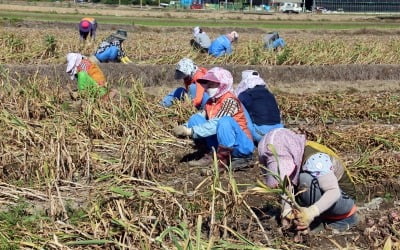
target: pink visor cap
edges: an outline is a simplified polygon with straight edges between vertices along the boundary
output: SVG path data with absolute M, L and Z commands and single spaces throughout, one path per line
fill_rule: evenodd
M 227 70 L 220 67 L 215 67 L 211 69 L 204 75 L 204 76 L 197 80 L 200 84 L 204 84 L 210 81 L 219 83 L 218 90 L 214 96 L 212 97 L 217 98 L 232 90 L 233 82 L 233 78 L 231 73 Z
M 204 84 L 208 82 L 209 81 L 220 83 L 220 79 L 218 79 L 218 78 L 213 70 L 215 68 L 211 69 L 207 72 L 207 73 L 197 80 L 200 84 Z
M 208 70 L 206 74 L 200 78 L 198 80 L 199 83 L 204 84 L 208 81 L 216 82 L 221 84 L 232 85 L 233 83 L 233 78 L 230 72 L 220 67 L 215 67 Z

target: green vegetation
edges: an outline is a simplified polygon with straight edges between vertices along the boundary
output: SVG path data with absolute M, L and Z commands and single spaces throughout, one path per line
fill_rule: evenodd
M 230 27 L 253 28 L 279 29 L 310 30 L 335 30 L 358 29 L 391 29 L 398 28 L 397 22 L 379 22 L 367 21 L 363 22 L 351 21 L 320 21 L 278 20 L 251 20 L 225 19 L 191 19 L 173 18 L 169 15 L 166 17 L 142 17 L 120 16 L 93 15 L 100 23 L 109 24 L 118 24 L 131 25 L 133 24 L 143 26 L 157 26 L 180 27 L 192 27 L 202 23 L 202 27 Z M 15 20 L 38 21 L 53 21 L 71 23 L 77 23 L 83 15 L 78 13 L 74 14 L 45 13 L 39 12 L 0 11 L 0 17 L 4 20 Z
M 36 231 L 40 231 L 40 223 L 47 223 L 50 219 L 42 213 L 44 212 L 39 210 L 36 211 L 34 206 L 23 200 L 19 200 L 17 203 L 10 205 L 5 210 L 4 207 L 0 213 L 0 249 L 19 249 L 18 245 L 35 246 L 36 243 L 44 239 L 42 239 L 39 234 L 31 234 L 30 232 L 34 233 Z
M 293 235 L 281 232 L 278 224 L 265 208 L 279 209 L 278 197 L 272 193 L 281 193 L 286 185 L 281 184 L 281 189 L 269 189 L 258 180 L 260 171 L 258 166 L 240 173 L 220 172 L 217 164 L 208 169 L 212 176 L 202 176 L 199 169 L 190 168 L 180 162 L 181 156 L 193 152 L 191 142 L 175 138 L 171 133 L 173 127 L 186 121 L 195 111 L 190 102 L 180 102 L 168 109 L 156 105 L 165 93 L 147 92 L 139 75 L 125 75 L 134 71 L 134 67 L 110 65 L 125 76 L 118 79 L 108 77 L 108 84 L 119 90 L 119 94 L 110 102 L 102 102 L 80 96 L 71 99 L 63 65 L 66 52 L 79 51 L 85 54 L 92 53 L 97 44 L 80 45 L 73 25 L 79 21 L 81 14 L 33 13 L 0 11 L 3 22 L 15 24 L 23 20 L 62 21 L 70 23 L 71 28 L 61 29 L 57 26 L 43 29 L 5 27 L 0 33 L 0 61 L 12 66 L 0 66 L 0 131 L 2 138 L 0 149 L 1 208 L 0 215 L 0 249 L 65 249 L 70 247 L 80 249 L 232 249 L 305 249 L 310 247 L 293 243 Z M 137 29 L 124 43 L 127 52 L 136 63 L 151 64 L 174 64 L 184 55 L 203 65 L 221 64 L 272 65 L 301 65 L 398 63 L 400 57 L 398 33 L 390 32 L 383 40 L 380 36 L 382 29 L 372 35 L 367 28 L 394 28 L 394 23 L 357 22 L 258 20 L 198 20 L 174 18 L 166 12 L 165 18 L 95 16 L 101 23 L 152 26 L 194 26 L 200 22 L 209 27 L 227 27 L 293 29 L 361 29 L 358 37 L 350 31 L 326 32 L 319 37 L 320 30 L 298 37 L 299 32 L 287 32 L 288 47 L 276 53 L 262 49 L 258 32 L 240 33 L 246 38 L 237 43 L 233 55 L 217 59 L 200 54 L 181 44 L 189 39 L 192 33 L 172 30 L 167 37 L 159 28 Z M 299 129 L 308 139 L 320 142 L 339 152 L 361 191 L 367 186 L 366 199 L 375 195 L 372 188 L 400 176 L 399 160 L 400 138 L 399 90 L 386 90 L 363 93 L 355 90 L 339 91 L 335 89 L 327 93 L 300 94 L 276 93 L 286 127 Z M 382 236 L 394 240 L 399 247 L 399 219 L 380 224 L 381 228 L 392 230 L 372 235 L 363 234 L 358 230 L 352 231 L 348 242 L 340 244 L 349 248 L 365 249 L 373 245 L 378 248 L 383 246 Z M 330 244 L 344 239 L 343 234 L 325 236 L 329 241 L 316 240 L 310 235 L 305 244 Z M 56 65 L 47 71 L 28 71 L 37 66 L 28 64 Z M 395 200 L 395 191 L 385 190 L 386 201 Z M 99 29 L 99 40 L 108 34 L 114 27 L 107 30 Z M 139 70 L 148 70 L 148 75 L 159 75 L 149 65 Z M 156 80 L 159 85 L 166 78 L 163 71 Z M 210 29 L 210 34 L 216 37 L 215 30 Z
M 65 82 L 60 81 L 54 82 L 41 75 L 23 80 L 14 79 L 3 69 L 1 80 L 5 95 L 0 95 L 0 131 L 4 136 L 1 162 L 7 183 L 16 180 L 30 180 L 20 182 L 21 188 L 8 184 L 10 206 L 4 207 L 0 217 L 0 248 L 7 249 L 71 246 L 91 247 L 98 245 L 105 248 L 133 246 L 142 249 L 175 248 L 198 249 L 214 248 L 229 249 L 256 249 L 261 245 L 280 247 L 284 244 L 293 249 L 290 236 L 274 235 L 277 227 L 272 220 L 259 219 L 248 202 L 256 202 L 258 206 L 273 204 L 277 197 L 270 195 L 274 190 L 261 189 L 268 197 L 261 198 L 243 191 L 254 186 L 259 175 L 249 176 L 241 184 L 230 172 L 219 174 L 218 167 L 214 166 L 212 177 L 201 177 L 196 169 L 189 169 L 179 164 L 175 154 L 187 152 L 191 145 L 171 136 L 169 132 L 175 124 L 184 122 L 194 110 L 185 103 L 178 103 L 175 109 L 165 109 L 154 104 L 161 96 L 149 96 L 138 79 L 128 81 L 110 79 L 111 86 L 130 86 L 130 90 L 120 88 L 121 96 L 112 103 L 103 103 L 81 99 L 73 102 L 64 89 Z M 354 92 L 296 95 L 281 93 L 277 96 L 286 124 L 290 125 L 291 118 L 298 118 L 297 122 L 308 125 L 307 134 L 309 139 L 318 141 L 345 154 L 343 159 L 350 163 L 348 168 L 357 183 L 371 186 L 378 181 L 397 177 L 400 173 L 392 151 L 400 151 L 400 133 L 388 127 L 381 127 L 382 123 L 399 123 L 398 106 L 398 92 L 370 92 L 367 96 Z M 29 206 L 17 198 L 22 194 L 32 198 Z M 349 119 L 356 121 L 353 125 L 339 126 Z M 334 120 L 336 126 L 327 126 L 327 120 Z M 379 114 L 372 123 L 370 113 Z M 67 110 L 62 106 L 67 102 L 72 107 Z
M 400 40 L 395 31 L 370 30 L 366 29 L 345 31 L 325 31 L 322 36 L 318 35 L 319 31 L 285 31 L 281 32 L 285 39 L 287 46 L 282 50 L 275 52 L 264 49 L 262 38 L 263 30 L 240 30 L 239 42 L 234 44 L 234 51 L 232 55 L 216 58 L 201 54 L 191 48 L 185 41 L 189 41 L 192 36 L 188 29 L 165 29 L 168 33 L 160 32 L 160 28 L 134 27 L 123 27 L 129 30 L 128 38 L 124 43 L 125 51 L 133 62 L 146 65 L 175 64 L 183 55 L 192 58 L 200 65 L 225 64 L 258 65 L 304 65 L 369 64 L 397 64 L 400 60 Z M 83 44 L 79 42 L 76 26 L 72 24 L 62 29 L 50 27 L 44 23 L 45 33 L 42 28 L 28 30 L 24 29 L 17 33 L 14 32 L 14 28 L 6 28 L 0 31 L 0 47 L 4 52 L 0 57 L 3 63 L 12 64 L 59 64 L 64 63 L 64 56 L 71 51 L 77 51 L 88 56 L 96 50 L 98 43 L 91 43 Z M 118 25 L 100 29 L 96 34 L 99 41 L 108 36 L 112 29 L 116 29 Z M 206 30 L 211 38 L 219 36 L 221 31 L 217 29 Z M 371 117 L 381 115 L 378 113 L 370 113 Z M 383 40 L 381 34 L 386 35 Z

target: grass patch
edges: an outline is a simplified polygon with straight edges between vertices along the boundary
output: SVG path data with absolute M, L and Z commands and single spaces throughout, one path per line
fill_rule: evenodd
M 120 16 L 92 15 L 101 23 L 108 24 L 115 24 L 132 25 L 133 21 L 137 25 L 145 26 L 174 27 L 192 27 L 201 23 L 203 27 L 230 27 L 253 28 L 280 29 L 324 30 L 337 30 L 360 29 L 391 29 L 399 27 L 397 23 L 384 23 L 367 21 L 363 22 L 345 21 L 336 22 L 328 20 L 324 21 L 318 20 L 319 21 L 280 20 L 244 20 L 238 19 L 232 20 L 198 19 L 174 18 L 168 13 L 161 17 L 142 17 Z M 35 12 L 9 11 L 0 11 L 0 17 L 12 20 L 41 21 L 61 21 L 67 23 L 78 23 L 82 16 L 82 13 L 68 14 L 61 14 L 53 12 L 49 13 Z
M 15 243 L 19 241 L 24 241 L 28 245 L 32 245 L 40 241 L 41 237 L 38 235 L 26 234 L 26 232 L 34 232 L 40 230 L 40 224 L 44 222 L 49 221 L 49 218 L 39 211 L 35 210 L 33 206 L 22 200 L 21 200 L 15 204 L 8 206 L 4 211 L 0 212 L 0 249 L 19 249 L 18 244 Z

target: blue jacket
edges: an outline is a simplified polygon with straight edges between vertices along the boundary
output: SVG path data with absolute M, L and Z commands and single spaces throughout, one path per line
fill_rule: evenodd
M 213 56 L 217 57 L 221 56 L 225 54 L 230 54 L 232 53 L 232 49 L 231 42 L 226 35 L 221 35 L 212 42 L 209 48 L 208 53 Z

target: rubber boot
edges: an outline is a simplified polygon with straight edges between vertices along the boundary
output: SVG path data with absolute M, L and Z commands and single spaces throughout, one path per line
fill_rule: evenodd
M 228 168 L 229 168 L 230 164 L 231 152 L 232 154 L 233 149 L 229 147 L 224 147 L 226 146 L 219 145 L 217 151 L 218 165 L 220 169 L 220 170 L 224 170 Z
M 225 147 L 220 145 L 218 148 L 217 154 L 218 162 L 220 170 L 227 170 L 228 168 L 233 171 L 238 171 L 247 168 L 251 165 L 252 156 L 236 158 L 231 155 L 233 151 L 233 149 L 228 147 Z
M 185 156 L 183 160 L 180 162 L 188 162 L 188 165 L 194 167 L 203 166 L 207 166 L 213 161 L 212 156 L 211 152 L 210 154 L 210 149 L 208 148 L 206 143 L 205 140 L 199 139 L 195 139 L 194 142 L 194 148 L 197 149 L 196 152 L 191 153 Z
M 231 167 L 232 171 L 239 171 L 250 167 L 254 165 L 252 154 L 251 156 L 238 158 L 232 158 L 231 161 Z
M 207 153 L 201 158 L 197 160 L 192 160 L 188 162 L 188 165 L 192 167 L 207 167 L 211 165 L 213 161 L 213 158 L 211 154 Z

